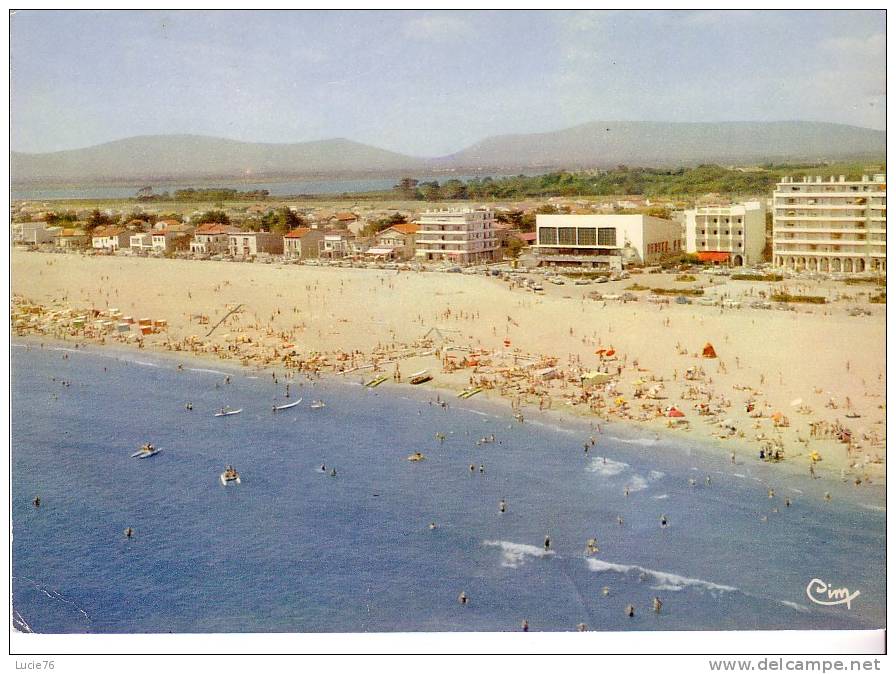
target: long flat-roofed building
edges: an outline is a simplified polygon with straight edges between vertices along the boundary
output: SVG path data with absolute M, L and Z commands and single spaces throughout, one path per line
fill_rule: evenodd
M 720 206 L 703 206 L 685 211 L 685 252 L 692 254 L 696 254 L 701 261 L 741 266 L 761 262 L 766 243 L 766 210 L 764 204 L 758 200 L 743 203 Z
M 886 273 L 886 175 L 878 174 L 871 177 L 863 175 L 861 181 L 847 181 L 845 176 L 823 180 L 821 176 L 809 176 L 796 180 L 786 177 L 778 184 L 773 196 L 773 262 L 775 266 L 797 270 L 852 273 Z
M 472 209 L 468 208 L 429 211 L 421 213 L 415 222 L 419 228 L 416 235 L 415 246 L 415 257 L 422 261 L 445 261 L 460 264 L 467 264 L 493 261 L 498 258 L 499 248 L 495 227 L 494 213 L 491 209 L 480 208 Z
M 580 266 L 596 268 L 619 269 L 628 264 L 648 264 L 660 261 L 666 255 L 682 252 L 681 227 L 680 223 L 652 216 L 636 215 L 536 215 L 536 242 L 535 248 L 539 260 L 542 264 L 552 266 Z

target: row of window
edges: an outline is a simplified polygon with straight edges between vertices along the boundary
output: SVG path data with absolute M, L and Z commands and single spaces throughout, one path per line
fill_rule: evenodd
M 616 247 L 616 228 L 605 228 L 542 227 L 538 229 L 538 240 L 540 245 L 587 246 Z
M 743 230 L 737 230 L 733 232 L 734 236 L 738 236 L 739 237 L 743 235 Z M 722 230 L 722 236 L 730 236 L 730 231 L 728 230 Z M 716 230 L 712 230 L 711 234 L 715 236 L 719 235 L 719 230 L 715 229 Z M 700 235 L 705 236 L 709 230 L 700 230 Z

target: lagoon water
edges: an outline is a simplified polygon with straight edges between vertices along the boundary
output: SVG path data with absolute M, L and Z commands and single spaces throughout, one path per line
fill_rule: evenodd
M 268 190 L 272 197 L 279 197 L 303 195 L 338 195 L 344 193 L 358 193 L 391 190 L 401 180 L 401 176 L 393 177 L 381 177 L 317 179 L 262 182 L 232 181 L 225 180 L 219 181 L 200 180 L 183 183 L 157 183 L 152 186 L 157 194 L 167 191 L 172 194 L 179 189 L 210 187 L 243 191 Z M 29 200 L 122 199 L 133 198 L 144 183 L 119 185 L 109 184 L 57 186 L 51 185 L 15 185 L 11 190 L 12 201 Z M 467 181 L 482 176 L 445 174 L 417 178 L 421 181 L 437 181 L 441 183 L 453 179 Z M 502 176 L 498 174 L 491 174 L 495 178 Z
M 254 373 L 197 364 L 178 372 L 175 360 L 149 354 L 64 349 L 30 343 L 12 347 L 13 620 L 17 630 L 47 633 L 474 631 L 517 630 L 525 618 L 533 630 L 572 630 L 581 622 L 596 630 L 856 629 L 885 627 L 885 518 L 883 490 L 780 474 L 784 468 L 739 455 L 738 464 L 701 450 L 603 427 L 587 457 L 582 446 L 592 432 L 587 423 L 513 419 L 506 407 L 451 398 L 448 410 L 434 403 L 436 392 L 403 386 L 359 387 L 357 378 L 292 382 L 290 401 L 267 372 Z M 813 578 L 861 593 L 850 605 L 823 606 L 810 602 L 805 589 Z M 241 471 L 242 485 L 223 487 L 218 477 L 227 463 Z M 131 459 L 130 454 L 148 440 L 163 450 L 151 459 Z M 226 404 L 244 413 L 220 419 L 212 414 Z M 300 398 L 300 406 L 274 414 L 271 407 Z M 587 557 L 584 543 L 596 536 L 600 552 Z M 414 464 L 405 458 L 419 449 L 427 458 Z M 654 596 L 664 601 L 659 615 L 649 607 Z M 477 439 L 494 433 L 496 443 L 477 445 Z M 309 409 L 313 398 L 326 401 L 325 409 Z M 623 613 L 627 603 L 636 606 L 633 619 Z M 457 601 L 461 590 L 470 598 L 466 606 Z

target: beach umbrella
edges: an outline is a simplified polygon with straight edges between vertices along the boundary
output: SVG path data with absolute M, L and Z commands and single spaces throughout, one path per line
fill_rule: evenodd
M 681 418 L 685 416 L 685 414 L 674 406 L 669 408 L 667 416 L 671 418 Z
M 702 356 L 705 358 L 717 358 L 716 351 L 711 343 L 707 342 L 703 347 Z
M 605 353 L 605 354 L 607 357 L 611 357 L 615 355 L 615 353 L 616 353 L 614 349 L 608 349 Z

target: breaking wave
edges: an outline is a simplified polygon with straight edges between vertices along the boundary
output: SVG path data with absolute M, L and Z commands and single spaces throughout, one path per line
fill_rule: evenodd
M 712 592 L 734 592 L 739 590 L 735 587 L 718 584 L 706 580 L 690 578 L 668 572 L 652 570 L 635 565 L 616 564 L 588 557 L 586 561 L 590 570 L 598 573 L 605 572 L 618 573 L 635 580 L 648 580 L 652 583 L 651 588 L 656 590 L 677 591 L 690 587 Z
M 527 557 L 543 558 L 555 555 L 553 550 L 545 550 L 536 546 L 506 541 L 490 540 L 485 540 L 482 545 L 493 547 L 499 547 L 502 551 L 502 556 L 501 565 L 505 567 L 516 568 L 522 565 Z

